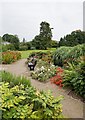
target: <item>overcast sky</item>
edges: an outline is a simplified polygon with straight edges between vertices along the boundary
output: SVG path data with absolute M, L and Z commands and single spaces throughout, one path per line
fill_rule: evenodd
M 39 34 L 40 24 L 43 21 L 45 21 L 49 23 L 50 25 L 50 27 L 55 28 L 52 30 L 53 36 L 52 40 L 53 39 L 59 41 L 61 37 L 65 37 L 63 36 L 72 32 L 72 31 L 80 29 L 83 30 L 83 1 L 81 0 L 77 0 L 71 1 L 73 0 L 66 2 L 68 1 L 63 1 L 63 2 L 60 0 L 60 2 L 56 0 L 57 1 L 53 0 L 52 1 L 44 0 L 24 0 L 18 1 L 20 0 L 12 0 L 14 1 L 8 0 L 3 0 L 3 2 L 1 2 L 0 9 L 0 17 L 1 15 L 0 22 L 1 25 L 0 30 L 0 34 L 1 36 L 6 33 L 11 34 L 17 34 L 21 41 L 22 41 L 23 38 L 25 38 L 27 42 L 28 41 L 32 40 L 35 36 Z

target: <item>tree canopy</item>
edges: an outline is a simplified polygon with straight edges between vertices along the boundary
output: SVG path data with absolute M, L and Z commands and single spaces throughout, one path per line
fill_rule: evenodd
M 85 43 L 85 32 L 80 30 L 76 30 L 76 31 L 71 32 L 71 34 L 66 34 L 68 35 L 64 36 L 64 38 L 61 38 L 59 42 L 58 46 L 74 46 L 80 44 Z
M 2 37 L 2 40 L 5 41 L 9 42 L 14 45 L 14 47 L 17 51 L 19 48 L 19 39 L 17 35 L 4 34 Z
M 52 33 L 51 29 L 53 28 L 50 28 L 50 24 L 46 22 L 41 22 L 40 27 L 40 34 L 35 36 L 36 37 L 32 40 L 32 44 L 35 45 L 33 46 L 37 48 L 35 49 L 46 49 L 51 46 Z

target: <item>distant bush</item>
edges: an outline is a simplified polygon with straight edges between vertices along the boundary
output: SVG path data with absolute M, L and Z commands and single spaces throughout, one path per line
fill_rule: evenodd
M 28 49 L 27 45 L 21 45 L 23 46 L 19 46 L 19 50 L 22 51 L 28 50 Z
M 21 59 L 21 53 L 16 51 L 9 51 L 5 52 L 2 52 L 2 64 L 9 64 L 18 60 Z
M 2 43 L 2 52 L 7 52 L 5 51 L 12 50 L 10 51 L 15 50 L 16 50 L 14 45 L 13 44 L 3 45 Z

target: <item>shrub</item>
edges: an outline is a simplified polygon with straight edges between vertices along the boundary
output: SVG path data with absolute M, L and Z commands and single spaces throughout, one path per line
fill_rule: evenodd
M 2 52 L 6 52 L 8 50 L 15 50 L 15 48 L 13 44 L 9 44 L 5 45 L 2 44 Z
M 64 66 L 62 65 L 67 65 L 67 61 L 68 62 L 76 64 L 78 63 L 77 59 L 81 56 L 85 56 L 85 44 L 81 44 L 83 45 L 79 45 L 72 47 L 62 47 L 58 48 L 56 52 L 55 52 L 53 56 L 53 60 L 55 65 Z
M 69 66 L 67 70 L 64 70 L 63 82 L 64 86 L 69 86 L 78 94 L 84 98 L 85 98 L 85 60 L 84 62 L 81 58 L 79 62 L 77 65 L 76 65 L 69 63 Z
M 67 47 L 63 46 L 64 47 L 61 47 L 56 50 L 56 52 L 54 52 L 53 59 L 54 65 L 57 65 L 62 67 L 64 63 L 64 59 L 65 59 L 68 53 L 72 48 L 71 47 Z
M 21 58 L 21 53 L 16 51 L 17 52 L 13 51 L 9 51 L 5 52 L 2 52 L 2 64 L 9 64 L 18 60 Z
M 62 107 L 60 103 L 60 102 L 62 98 L 61 96 L 57 98 L 54 98 L 51 94 L 50 92 L 46 93 L 42 91 L 42 92 L 37 91 L 37 90 L 32 87 L 24 87 L 24 85 L 17 85 L 13 87 L 10 87 L 10 84 L 8 82 L 4 83 L 5 82 L 0 82 L 0 92 L 2 96 L 2 100 L 0 101 L 2 102 L 0 106 L 0 110 L 2 111 L 2 119 L 10 119 L 8 118 L 15 119 L 41 119 L 39 120 L 48 119 L 55 119 L 59 120 L 59 118 L 63 118 L 62 111 Z

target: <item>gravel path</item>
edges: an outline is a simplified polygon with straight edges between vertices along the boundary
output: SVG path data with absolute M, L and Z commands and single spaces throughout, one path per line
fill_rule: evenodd
M 65 96 L 64 97 L 63 101 L 62 99 L 63 109 L 63 113 L 66 117 L 71 118 L 83 118 L 83 117 L 84 109 L 83 111 L 84 104 L 81 100 L 76 97 L 77 98 L 72 97 L 72 95 L 68 95 L 68 92 L 71 90 L 68 90 L 60 88 L 54 84 L 49 83 L 51 82 L 43 83 L 42 83 L 36 80 L 31 79 L 31 82 L 32 86 L 36 87 L 38 90 L 45 90 L 43 91 L 51 90 L 54 97 L 61 95 Z M 29 78 L 30 71 L 29 70 L 26 66 L 25 63 L 26 59 L 22 59 L 10 65 L 2 65 L 2 69 L 6 69 L 5 70 L 10 72 L 16 75 L 23 75 Z M 1 64 L 0 66 L 1 68 Z

